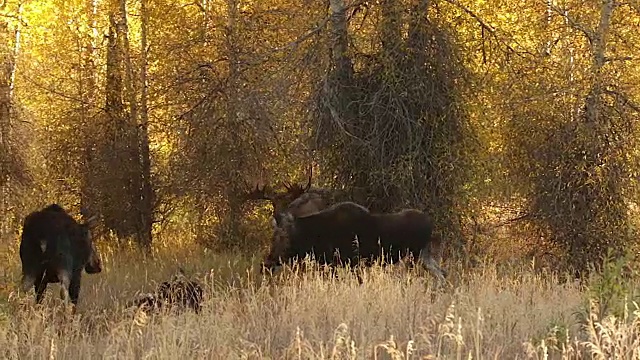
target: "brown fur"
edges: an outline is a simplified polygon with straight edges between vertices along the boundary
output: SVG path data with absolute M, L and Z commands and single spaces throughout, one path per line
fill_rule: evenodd
M 162 282 L 157 288 L 155 292 L 144 294 L 129 304 L 147 311 L 159 310 L 160 308 L 174 307 L 180 312 L 182 309 L 191 308 L 197 313 L 201 312 L 201 307 L 204 297 L 204 292 L 202 286 L 197 282 L 193 280 L 189 280 L 184 274 L 181 268 L 179 273 L 170 280 Z
M 328 264 L 338 261 L 343 262 L 357 258 L 353 251 L 353 241 L 355 235 L 360 235 L 366 230 L 367 226 L 359 227 L 365 224 L 369 214 L 369 210 L 361 205 L 351 202 L 342 202 L 317 212 L 300 216 L 296 216 L 289 212 L 281 213 L 280 220 L 281 226 L 274 227 L 274 242 L 270 252 L 265 258 L 263 265 L 268 268 L 273 268 L 279 263 L 280 258 L 289 259 L 295 256 L 302 258 L 313 247 L 316 256 L 325 258 Z M 333 259 L 333 253 L 335 248 L 339 249 L 340 254 L 339 259 Z
M 265 263 L 271 263 L 277 259 L 280 254 L 284 254 L 289 245 L 289 237 L 286 230 L 281 225 L 283 213 L 288 213 L 295 217 L 303 217 L 317 213 L 325 209 L 335 201 L 336 197 L 344 196 L 346 193 L 338 191 L 332 191 L 328 189 L 319 188 L 311 189 L 294 200 L 281 211 L 275 213 L 272 222 L 273 229 L 272 238 L 270 249 L 270 254 L 265 259 Z M 275 260 L 271 256 L 276 256 Z
M 388 260 L 392 261 L 397 261 L 401 257 L 408 255 L 418 256 L 423 266 L 436 275 L 439 279 L 443 280 L 446 276 L 446 271 L 437 265 L 441 260 L 443 243 L 439 234 L 433 234 L 433 224 L 432 220 L 428 215 L 421 211 L 416 209 L 405 209 L 398 212 L 381 214 L 372 214 L 376 228 L 376 234 L 383 248 L 396 249 L 394 252 L 388 255 Z
M 281 225 L 282 218 L 281 214 L 285 211 L 296 217 L 301 217 L 317 213 L 321 211 L 327 207 L 327 202 L 321 194 L 321 191 L 310 191 L 293 200 L 282 212 L 276 212 L 272 220 L 273 231 L 270 249 L 270 254 L 275 254 L 276 258 L 272 259 L 269 255 L 265 258 L 265 262 L 270 263 L 278 259 L 276 257 L 285 252 L 289 245 L 289 238 L 285 229 Z
M 444 280 L 446 272 L 437 265 L 442 255 L 442 242 L 440 237 L 432 234 L 433 225 L 431 219 L 421 211 L 413 209 L 407 209 L 399 212 L 386 214 L 372 214 L 365 208 L 353 202 L 343 202 L 309 215 L 297 216 L 288 211 L 280 215 L 280 227 L 274 228 L 274 246 L 263 262 L 265 267 L 273 268 L 279 264 L 280 259 L 288 260 L 294 257 L 301 258 L 312 252 L 326 264 L 364 259 L 368 262 L 384 254 L 386 263 L 393 263 L 410 254 L 422 262 L 423 266 L 434 273 L 439 279 Z M 353 248 L 353 241 L 357 235 L 359 248 Z M 337 259 L 333 255 L 337 248 L 340 254 Z
M 285 213 L 289 213 L 297 217 L 305 216 L 317 213 L 338 202 L 338 200 L 345 201 L 350 199 L 351 192 L 340 190 L 333 190 L 321 188 L 311 188 L 311 167 L 308 183 L 304 187 L 298 184 L 284 184 L 286 191 L 278 193 L 273 191 L 270 186 L 266 185 L 261 188 L 258 186 L 248 192 L 243 196 L 248 200 L 264 199 L 270 201 L 273 207 L 272 220 L 273 230 L 270 253 L 280 253 L 288 247 L 289 241 L 285 231 L 281 227 L 281 214 Z M 357 195 L 364 200 L 365 194 L 362 192 Z
M 289 237 L 287 233 L 287 229 L 278 226 L 274 226 L 273 231 L 272 240 L 269 252 L 265 257 L 262 264 L 261 273 L 265 267 L 269 268 L 273 267 L 280 257 L 283 257 L 289 246 Z
M 58 204 L 52 204 L 42 209 L 31 213 L 25 217 L 19 250 L 22 268 L 21 290 L 26 291 L 33 286 L 36 293 L 36 302 L 40 304 L 48 283 L 61 282 L 61 297 L 66 301 L 70 300 L 72 304 L 76 305 L 79 297 L 81 277 L 83 268 L 88 274 L 96 274 L 102 271 L 101 260 L 92 238 L 90 229 L 93 218 L 89 219 L 86 223 L 79 223 L 72 217 Z
M 325 197 L 324 197 L 318 192 L 308 192 L 295 199 L 283 209 L 274 213 L 274 218 L 277 226 L 280 226 L 281 214 L 285 213 L 289 213 L 294 216 L 300 217 L 313 214 L 323 210 L 329 205 Z

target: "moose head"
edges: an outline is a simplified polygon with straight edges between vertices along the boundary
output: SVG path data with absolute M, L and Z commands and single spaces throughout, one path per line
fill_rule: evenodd
M 284 181 L 282 184 L 285 190 L 284 192 L 278 192 L 268 185 L 263 185 L 262 187 L 258 184 L 252 189 L 247 184 L 246 188 L 248 189 L 243 196 L 244 200 L 269 200 L 273 207 L 273 214 L 274 216 L 287 208 L 290 203 L 304 194 L 311 188 L 312 178 L 312 170 L 310 165 L 308 181 L 306 185 L 294 184 Z

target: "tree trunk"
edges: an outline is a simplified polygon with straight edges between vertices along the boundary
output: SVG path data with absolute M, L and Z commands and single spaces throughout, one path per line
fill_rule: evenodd
M 398 61 L 399 51 L 402 46 L 401 26 L 402 22 L 400 9 L 396 0 L 384 0 L 381 2 L 382 12 L 381 39 L 385 62 L 386 61 L 392 66 L 396 65 L 397 59 Z
M 120 0 L 120 23 L 118 28 L 120 33 L 119 33 L 122 43 L 122 51 L 126 74 L 125 89 L 129 103 L 130 111 L 129 117 L 131 123 L 136 124 L 138 119 L 138 106 L 136 92 L 136 85 L 133 64 L 132 64 L 128 30 L 128 22 L 126 6 L 126 0 Z
M 82 133 L 85 139 L 83 161 L 84 159 L 83 176 L 81 185 L 80 196 L 81 208 L 86 210 L 93 215 L 96 211 L 96 206 L 97 194 L 95 189 L 97 188 L 96 179 L 96 175 L 99 171 L 95 168 L 96 164 L 94 160 L 95 143 L 94 139 L 95 125 L 89 122 L 92 117 L 92 113 L 97 108 L 96 103 L 97 86 L 96 69 L 96 53 L 98 32 L 96 20 L 97 14 L 98 0 L 89 0 L 89 10 L 87 13 L 91 29 L 82 60 L 83 63 L 80 69 L 79 97 L 82 101 L 81 110 L 81 119 Z
M 609 232 L 614 226 L 603 231 L 600 225 L 593 227 L 600 221 L 624 223 L 626 210 L 623 199 L 623 182 L 617 172 L 624 166 L 619 159 L 608 159 L 602 177 L 597 175 L 603 167 L 603 157 L 620 147 L 619 141 L 610 139 L 612 132 L 616 132 L 616 117 L 606 110 L 612 108 L 602 100 L 605 80 L 602 70 L 606 63 L 607 38 L 613 11 L 615 7 L 613 0 L 602 0 L 600 4 L 598 25 L 594 26 L 571 19 L 566 11 L 561 12 L 568 27 L 584 34 L 590 43 L 591 66 L 587 78 L 591 79 L 590 88 L 584 100 L 583 111 L 578 118 L 581 122 L 567 124 L 567 139 L 563 141 L 575 151 L 573 158 L 568 165 L 563 179 L 567 184 L 563 190 L 563 196 L 557 201 L 562 205 L 558 207 L 564 216 L 556 217 L 557 209 L 553 209 L 553 223 L 554 233 L 559 235 L 561 243 L 567 246 L 572 265 L 579 270 L 587 270 L 586 265 L 596 257 L 605 257 L 605 251 L 610 249 L 614 251 L 614 256 L 621 255 L 625 241 L 624 235 L 616 239 L 615 233 Z M 570 47 L 570 80 L 572 68 L 573 55 Z M 626 231 L 618 229 L 614 230 L 626 235 Z M 606 239 L 610 233 L 613 239 Z M 608 233 L 605 237 L 600 231 Z
M 111 0 L 109 4 L 109 32 L 107 48 L 106 81 L 106 96 L 105 107 L 106 117 L 104 135 L 100 140 L 101 144 L 99 152 L 101 165 L 106 169 L 100 174 L 101 210 L 104 216 L 105 224 L 109 229 L 114 230 L 119 239 L 123 239 L 129 236 L 136 236 L 136 225 L 137 221 L 135 205 L 137 204 L 131 179 L 136 170 L 131 154 L 133 146 L 137 147 L 137 143 L 132 143 L 132 133 L 135 129 L 135 124 L 132 125 L 127 113 L 123 99 L 127 95 L 125 91 L 124 31 L 123 26 L 124 16 L 122 12 L 120 0 Z
M 597 30 L 593 33 L 591 37 L 592 62 L 591 71 L 594 81 L 591 91 L 587 96 L 585 109 L 587 122 L 593 126 L 597 123 L 599 116 L 599 108 L 600 98 L 603 92 L 602 85 L 602 78 L 601 71 L 605 63 L 606 40 L 609 30 L 610 22 L 614 6 L 613 0 L 604 0 L 601 7 L 599 24 Z
M 545 0 L 546 10 L 545 23 L 547 30 L 546 36 L 547 40 L 545 41 L 543 51 L 543 55 L 547 56 L 551 54 L 551 50 L 553 45 L 554 34 L 555 30 L 551 26 L 552 17 L 553 13 L 553 0 Z
M 9 212 L 10 208 L 9 197 L 11 193 L 10 184 L 23 175 L 18 172 L 22 172 L 20 161 L 15 159 L 19 156 L 15 152 L 16 147 L 11 145 L 12 137 L 12 101 L 16 68 L 16 61 L 20 47 L 21 21 L 22 2 L 18 4 L 18 24 L 13 35 L 11 33 L 9 23 L 4 19 L 0 19 L 0 45 L 4 50 L 0 59 L 0 213 L 4 215 L 2 220 L 0 220 L 0 236 L 7 233 L 11 227 Z M 4 1 L 1 6 L 2 11 L 6 8 L 8 2 Z
M 422 65 L 426 64 L 427 51 L 426 47 L 428 34 L 427 33 L 428 19 L 427 17 L 430 0 L 419 0 L 416 4 L 412 6 L 409 24 L 408 39 L 408 47 L 415 64 Z
M 350 83 L 353 75 L 353 68 L 351 60 L 348 54 L 348 33 L 346 13 L 344 2 L 344 0 L 329 0 L 331 16 L 331 32 L 332 56 L 333 62 L 336 68 L 335 74 L 339 82 L 345 82 Z
M 121 122 L 124 116 L 124 107 L 122 99 L 123 87 L 122 72 L 121 65 L 122 63 L 120 51 L 118 44 L 119 42 L 117 29 L 118 25 L 116 17 L 118 15 L 111 12 L 109 16 L 110 23 L 107 48 L 106 89 L 106 97 L 105 106 L 107 114 L 114 122 Z
M 109 43 L 107 53 L 107 95 L 106 110 L 109 122 L 108 134 L 114 134 L 106 141 L 111 148 L 111 153 L 102 152 L 103 159 L 108 165 L 109 175 L 114 180 L 103 185 L 107 195 L 103 199 L 103 209 L 109 213 L 108 227 L 115 230 L 119 237 L 133 236 L 136 243 L 147 251 L 151 249 L 152 203 L 150 172 L 150 159 L 148 139 L 148 117 L 146 85 L 144 90 L 144 118 L 140 119 L 139 106 L 137 94 L 137 83 L 141 78 L 136 77 L 128 36 L 126 0 L 110 0 L 110 24 Z M 146 53 L 147 31 L 147 3 L 143 4 L 145 33 L 144 43 Z M 143 79 L 146 83 L 146 67 Z
M 148 105 L 147 64 L 148 46 L 147 42 L 148 28 L 148 17 L 146 0 L 140 0 L 141 24 L 141 65 L 140 76 L 141 90 L 139 136 L 141 172 L 140 227 L 140 233 L 139 237 L 145 246 L 150 247 L 152 243 L 153 205 L 155 201 L 152 185 L 151 176 L 151 165 L 148 130 Z
M 598 27 L 591 35 L 591 54 L 592 58 L 591 71 L 593 82 L 590 92 L 586 95 L 584 120 L 586 127 L 582 130 L 585 138 L 589 139 L 586 145 L 585 158 L 587 169 L 596 169 L 600 161 L 599 154 L 608 152 L 611 145 L 605 141 L 602 141 L 602 137 L 609 133 L 609 121 L 601 121 L 600 116 L 602 108 L 601 99 L 603 92 L 603 80 L 601 71 L 605 64 L 606 41 L 614 5 L 613 0 L 603 0 Z M 605 256 L 603 249 L 593 249 L 593 244 L 588 242 L 589 238 L 583 235 L 575 237 L 571 243 L 570 253 L 579 259 L 581 263 L 586 263 L 592 254 L 587 249 L 598 251 L 600 256 Z M 578 197 L 578 209 L 582 209 L 583 213 L 588 214 L 597 200 L 597 195 L 587 192 Z M 588 180 L 584 179 L 582 183 L 589 184 Z M 587 176 L 583 171 L 583 176 Z
M 227 23 L 225 41 L 228 60 L 228 82 L 226 107 L 226 118 L 228 126 L 232 129 L 238 129 L 238 98 L 239 76 L 237 43 L 235 39 L 237 34 L 236 23 L 238 15 L 238 5 L 236 0 L 227 0 Z M 240 224 L 239 220 L 241 216 L 242 204 L 238 197 L 239 189 L 235 186 L 228 186 L 226 189 L 226 197 L 228 202 L 229 210 L 226 221 L 228 228 L 228 233 L 225 240 L 228 241 L 232 237 L 237 237 L 241 236 Z M 234 165 L 227 169 L 227 177 L 231 184 L 238 184 L 238 179 L 237 169 L 242 169 L 245 161 L 243 152 L 238 150 L 241 143 L 241 141 L 238 131 L 231 131 L 231 144 L 229 144 L 230 152 L 228 161 Z
M 135 229 L 136 242 L 143 248 L 148 251 L 151 249 L 151 233 L 144 231 L 146 223 L 150 224 L 152 220 L 147 217 L 142 201 L 143 197 L 143 187 L 144 177 L 142 173 L 142 167 L 141 147 L 142 141 L 140 137 L 141 130 L 138 121 L 138 107 L 136 79 L 131 57 L 131 50 L 129 41 L 128 22 L 126 6 L 126 0 L 120 0 L 120 13 L 119 36 L 121 40 L 122 50 L 126 79 L 124 83 L 124 87 L 127 99 L 129 103 L 129 116 L 127 128 L 134 130 L 127 133 L 126 141 L 127 143 L 127 156 L 126 160 L 131 166 L 127 180 L 131 184 L 129 190 L 131 196 L 133 221 L 132 225 Z

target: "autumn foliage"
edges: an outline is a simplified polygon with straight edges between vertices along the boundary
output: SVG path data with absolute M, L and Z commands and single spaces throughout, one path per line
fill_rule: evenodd
M 149 252 L 161 240 L 174 237 L 218 250 L 235 249 L 247 254 L 269 245 L 268 202 L 245 202 L 246 185 L 304 181 L 309 163 L 314 165 L 313 185 L 363 193 L 363 204 L 378 212 L 414 206 L 431 214 L 448 243 L 448 256 L 471 262 L 479 256 L 550 255 L 553 264 L 584 270 L 610 252 L 620 255 L 637 245 L 637 208 L 639 81 L 637 25 L 640 11 L 632 2 L 501 2 L 400 0 L 364 1 L 240 1 L 50 0 L 5 2 L 1 7 L 0 137 L 0 237 L 14 239 L 27 212 L 56 201 L 78 215 L 81 205 L 100 217 L 99 238 L 112 245 L 133 241 Z

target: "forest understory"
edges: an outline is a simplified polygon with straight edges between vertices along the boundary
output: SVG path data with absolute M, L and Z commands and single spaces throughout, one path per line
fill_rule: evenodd
M 57 294 L 57 285 L 51 285 L 43 304 L 35 306 L 33 293 L 17 293 L 13 284 L 17 284 L 19 269 L 14 260 L 3 272 L 1 299 L 0 354 L 7 359 L 41 358 L 58 359 L 114 358 L 123 359 L 173 359 L 177 357 L 213 359 L 432 359 L 487 358 L 638 359 L 640 337 L 640 310 L 630 294 L 637 294 L 640 282 L 635 275 L 619 281 L 622 271 L 618 263 L 610 263 L 605 272 L 581 283 L 568 274 L 557 274 L 530 263 L 509 265 L 488 261 L 479 263 L 472 269 L 465 269 L 455 263 L 444 262 L 450 274 L 448 286 L 439 285 L 433 276 L 423 271 L 409 271 L 401 265 L 388 268 L 375 267 L 365 272 L 361 286 L 350 271 L 339 271 L 339 279 L 328 277 L 319 268 L 293 274 L 288 268 L 273 276 L 258 274 L 256 259 L 230 255 L 214 255 L 198 249 L 161 250 L 153 256 L 129 251 L 106 252 L 103 274 L 85 276 L 77 313 L 72 317 L 65 313 Z M 138 293 L 147 291 L 173 274 L 178 266 L 205 286 L 205 296 L 202 311 L 147 313 L 125 305 Z
M 637 300 L 640 227 L 640 6 L 637 1 L 393 0 L 194 0 L 7 0 L 0 4 L 0 262 L 0 354 L 6 358 L 98 358 L 385 359 L 477 358 L 640 359 L 640 324 Z M 368 269 L 362 285 L 348 272 L 335 279 L 312 273 L 263 278 L 257 268 L 274 244 L 271 220 L 306 191 L 320 193 L 325 206 L 351 200 L 378 214 L 417 208 L 433 220 L 433 230 L 444 242 L 444 267 L 450 274 L 447 285 L 437 284 L 432 276 L 398 267 Z M 100 274 L 84 274 L 77 316 L 70 318 L 58 311 L 57 285 L 51 286 L 43 306 L 34 306 L 34 295 L 17 292 L 20 273 L 19 243 L 25 216 L 54 202 L 79 221 L 96 220 L 90 229 L 105 266 Z M 124 308 L 129 299 L 171 276 L 180 267 L 207 286 L 203 313 L 151 315 Z

